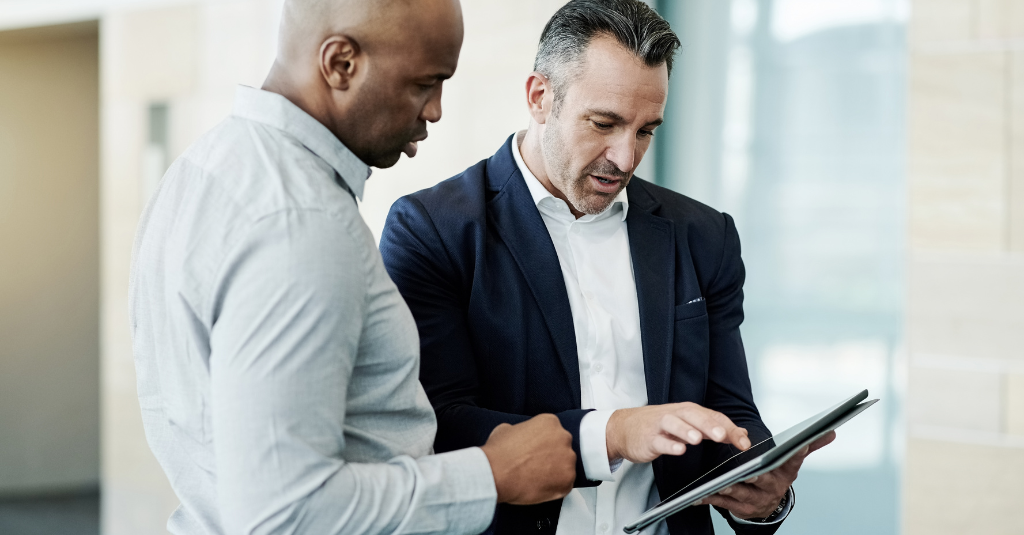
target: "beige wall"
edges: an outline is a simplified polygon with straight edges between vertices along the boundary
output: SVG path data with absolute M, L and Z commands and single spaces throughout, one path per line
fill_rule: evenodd
M 99 295 L 98 220 L 98 49 L 96 24 L 83 24 L 66 27 L 0 33 L 0 309 L 0 495 L 63 491 L 96 485 L 99 480 L 99 350 L 98 327 Z
M 1024 475 L 1024 47 L 1024 0 L 919 0 L 914 2 L 910 24 L 909 140 L 910 218 L 907 321 L 911 358 L 907 406 L 909 430 L 904 491 L 904 525 L 906 534 L 1024 534 L 1024 518 L 1020 514 L 1024 490 L 1018 479 Z

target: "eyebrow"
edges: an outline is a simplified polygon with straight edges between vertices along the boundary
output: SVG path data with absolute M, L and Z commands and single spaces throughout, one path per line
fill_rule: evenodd
M 622 116 L 610 110 L 596 109 L 588 109 L 588 113 L 605 117 L 617 122 L 623 123 L 627 122 Z M 646 123 L 645 126 L 650 127 L 656 127 L 660 125 L 665 121 L 661 118 L 660 118 L 653 121 Z

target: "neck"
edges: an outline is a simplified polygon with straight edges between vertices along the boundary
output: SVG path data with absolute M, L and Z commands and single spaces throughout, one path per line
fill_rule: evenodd
M 317 98 L 319 92 L 311 89 L 301 82 L 303 78 L 285 68 L 280 61 L 275 61 L 270 72 L 261 87 L 262 90 L 282 95 L 299 108 L 329 129 L 334 135 L 340 139 L 336 126 L 326 111 L 327 107 L 321 104 Z
M 528 168 L 549 193 L 564 201 L 575 218 L 580 219 L 584 214 L 575 208 L 562 191 L 555 187 L 551 181 L 548 172 L 541 142 L 543 133 L 540 125 L 533 122 L 524 134 L 517 135 L 515 141 L 520 144 L 519 149 L 524 162 Z

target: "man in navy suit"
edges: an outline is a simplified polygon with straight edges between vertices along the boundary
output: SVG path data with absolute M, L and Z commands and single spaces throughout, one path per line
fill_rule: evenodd
M 639 0 L 572 0 L 555 14 L 544 30 L 525 96 L 532 120 L 527 131 L 512 135 L 496 154 L 437 186 L 400 199 L 392 208 L 380 244 L 386 267 L 414 314 L 421 338 L 421 378 L 439 420 L 435 448 L 439 452 L 483 444 L 496 428 L 553 412 L 572 435 L 577 458 L 577 486 L 565 499 L 533 506 L 499 505 L 491 530 L 495 533 L 601 534 L 618 532 L 640 514 L 736 453 L 771 437 L 754 404 L 740 333 L 744 273 L 737 231 L 730 216 L 632 175 L 663 119 L 672 59 L 680 43 L 666 21 Z M 772 534 L 793 508 L 792 485 L 807 450 L 777 470 L 731 488 L 652 527 L 650 533 L 704 534 L 713 532 L 708 505 L 716 506 L 737 533 Z M 809 448 L 814 450 L 835 438 L 831 434 Z

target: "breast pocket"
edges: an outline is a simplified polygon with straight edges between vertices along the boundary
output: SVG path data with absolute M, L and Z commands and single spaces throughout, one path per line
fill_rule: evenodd
M 705 300 L 676 305 L 675 311 L 673 350 L 673 371 L 670 390 L 670 402 L 690 401 L 702 404 L 706 390 L 710 356 L 709 335 L 709 320 Z
M 675 306 L 675 321 L 680 321 L 707 315 L 706 305 L 706 301 L 702 299 L 698 301 L 683 304 Z

